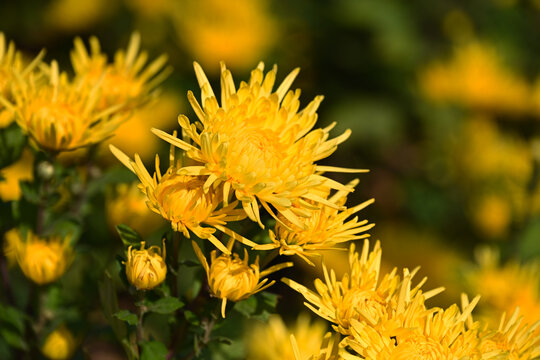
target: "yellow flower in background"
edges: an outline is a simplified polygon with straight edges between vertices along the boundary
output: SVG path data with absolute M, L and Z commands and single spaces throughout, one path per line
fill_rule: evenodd
M 183 0 L 177 2 L 176 11 L 171 13 L 177 33 L 179 39 L 196 60 L 213 73 L 220 71 L 217 65 L 220 61 L 224 61 L 232 68 L 236 70 L 246 70 L 259 59 L 263 58 L 266 54 L 277 42 L 278 34 L 278 29 L 276 21 L 269 11 L 268 0 L 237 0 L 230 2 L 225 2 L 218 0 Z
M 69 330 L 65 326 L 61 326 L 48 335 L 41 349 L 42 354 L 46 357 L 51 360 L 66 360 L 70 359 L 74 352 L 76 348 L 76 340 Z
M 308 358 L 304 357 L 300 351 L 300 348 L 293 334 L 290 338 L 294 356 L 293 360 L 303 360 L 307 359 L 312 360 L 340 360 L 344 359 L 339 353 L 339 335 L 334 333 L 329 332 L 323 337 L 323 341 L 320 347 L 316 348 L 311 348 L 309 353 L 312 354 Z M 361 359 L 350 354 L 347 354 L 347 360 L 361 360 Z
M 106 54 L 102 53 L 99 41 L 96 37 L 91 37 L 89 41 L 91 49 L 87 50 L 81 38 L 76 38 L 74 42 L 74 48 L 71 53 L 71 57 L 75 78 L 92 88 L 96 87 L 100 88 L 100 96 L 97 108 L 103 111 L 109 108 L 117 108 L 121 106 L 121 110 L 129 113 L 147 101 L 152 92 L 173 70 L 169 67 L 165 67 L 168 57 L 164 54 L 147 64 L 148 54 L 140 51 L 140 45 L 141 39 L 139 33 L 133 33 L 126 49 L 117 51 L 113 62 L 109 63 Z
M 203 187 L 207 180 L 204 176 L 183 175 L 178 171 L 181 169 L 180 162 L 175 160 L 175 150 L 172 145 L 169 160 L 170 166 L 162 176 L 159 166 L 159 157 L 156 156 L 155 167 L 156 171 L 152 177 L 143 164 L 139 155 L 135 154 L 134 161 L 111 144 L 110 146 L 111 151 L 126 167 L 138 176 L 141 182 L 139 188 L 147 197 L 147 204 L 150 209 L 170 222 L 173 230 L 182 232 L 185 237 L 190 238 L 190 231 L 200 238 L 207 239 L 213 243 L 220 250 L 227 253 L 228 250 L 213 234 L 217 229 L 251 247 L 255 246 L 256 244 L 232 231 L 226 227 L 227 222 L 240 220 L 246 217 L 242 209 L 235 209 L 237 202 L 232 203 L 218 209 L 223 199 L 222 190 L 212 188 L 205 192 Z M 202 227 L 203 223 L 212 227 Z
M 483 316 L 493 319 L 493 314 L 500 314 L 501 312 L 512 313 L 516 307 L 520 308 L 526 323 L 532 324 L 540 320 L 540 263 L 536 262 L 525 264 L 520 264 L 514 261 L 510 261 L 500 266 L 499 252 L 486 247 L 478 250 L 476 254 L 478 266 L 466 273 L 466 283 L 471 290 L 481 295 L 483 299 Z
M 112 134 L 123 118 L 113 114 L 112 109 L 98 112 L 96 107 L 100 97 L 98 86 L 91 88 L 83 87 L 81 83 L 69 81 L 66 73 L 59 71 L 57 62 L 53 61 L 51 66 L 31 75 L 27 81 L 19 81 L 13 90 L 14 104 L 10 105 L 16 114 L 16 120 L 23 131 L 42 149 L 55 152 L 68 151 L 98 143 Z
M 5 234 L 4 252 L 11 263 L 17 262 L 25 276 L 40 285 L 48 284 L 57 280 L 63 275 L 71 263 L 73 256 L 73 251 L 70 242 L 71 238 L 68 236 L 63 239 L 58 236 L 41 237 L 32 233 L 31 231 L 27 231 L 25 239 L 21 231 L 17 229 L 12 229 Z
M 166 92 L 161 94 L 155 99 L 136 111 L 134 111 L 128 120 L 120 125 L 112 138 L 106 140 L 100 148 L 99 156 L 107 161 L 112 161 L 113 157 L 108 146 L 110 144 L 122 149 L 127 153 L 138 153 L 144 162 L 152 160 L 159 149 L 161 141 L 151 133 L 151 127 L 169 128 L 176 123 L 176 117 L 183 107 L 182 102 L 176 93 Z
M 118 224 L 125 224 L 134 229 L 144 237 L 152 233 L 164 224 L 163 219 L 149 209 L 146 203 L 147 198 L 139 189 L 137 183 L 126 184 L 122 183 L 117 185 L 106 197 L 106 204 L 107 220 L 111 229 L 115 229 Z
M 529 87 L 522 78 L 517 75 L 510 69 L 506 68 L 500 55 L 494 47 L 480 42 L 470 42 L 455 49 L 452 58 L 446 61 L 438 61 L 426 67 L 420 75 L 420 85 L 426 96 L 435 101 L 446 103 L 453 103 L 475 109 L 482 109 L 517 114 L 522 114 L 530 111 L 531 101 Z
M 502 196 L 497 194 L 489 194 L 480 198 L 473 208 L 473 221 L 479 230 L 490 238 L 502 238 L 508 231 L 512 218 L 512 211 L 510 202 Z
M 163 240 L 162 247 L 152 246 L 145 250 L 145 241 L 141 242 L 141 246 L 139 250 L 133 249 L 133 245 L 129 247 L 127 252 L 126 275 L 129 282 L 139 290 L 150 290 L 162 283 L 166 279 L 167 267 L 165 261 L 166 253 L 165 240 Z
M 506 313 L 502 314 L 497 330 L 493 331 L 486 328 L 480 335 L 481 339 L 480 350 L 482 354 L 491 354 L 490 359 L 498 357 L 511 360 L 531 360 L 540 358 L 540 320 L 532 324 L 524 322 L 523 316 L 519 317 L 519 308 L 516 308 L 506 321 Z
M 90 28 L 111 13 L 111 1 L 103 0 L 97 0 L 81 2 L 77 0 L 53 0 L 48 5 L 44 13 L 44 20 L 48 27 L 54 29 L 67 32 L 79 32 Z
M 273 91 L 277 68 L 275 67 L 264 76 L 262 63 L 252 72 L 249 83 L 242 82 L 237 91 L 231 73 L 222 63 L 221 82 L 221 105 L 219 105 L 208 80 L 201 67 L 195 62 L 195 72 L 201 88 L 201 107 L 191 91 L 188 98 L 200 122 L 194 125 L 183 114 L 177 118 L 184 133 L 193 143 L 156 129 L 154 133 L 171 144 L 185 151 L 187 156 L 201 165 L 182 168 L 183 174 L 197 176 L 202 175 L 209 176 L 204 185 L 204 192 L 219 186 L 223 186 L 223 201 L 227 204 L 231 190 L 241 203 L 248 217 L 262 226 L 259 213 L 259 205 L 263 206 L 270 214 L 279 220 L 272 207 L 295 227 L 306 228 L 301 218 L 308 218 L 314 206 L 307 201 L 339 208 L 319 195 L 315 189 L 319 186 L 326 186 L 333 189 L 352 191 L 353 189 L 322 176 L 323 171 L 357 171 L 316 165 L 315 161 L 325 158 L 334 152 L 339 144 L 346 140 L 350 134 L 350 130 L 333 139 L 327 140 L 332 126 L 311 131 L 317 120 L 316 111 L 323 97 L 318 95 L 304 110 L 299 111 L 299 90 L 293 91 L 289 89 L 300 69 L 295 70 L 286 77 L 277 90 Z
M 369 252 L 369 241 L 365 240 L 364 245 L 360 254 L 356 252 L 354 244 L 351 245 L 349 255 L 349 273 L 344 274 L 341 280 L 337 280 L 334 270 L 329 271 L 323 263 L 324 281 L 316 278 L 315 283 L 316 292 L 296 282 L 286 278 L 281 280 L 293 289 L 302 294 L 307 301 L 306 306 L 321 317 L 333 323 L 335 330 L 345 335 L 350 335 L 351 321 L 361 321 L 373 326 L 384 327 L 385 323 L 397 316 L 395 312 L 403 309 L 419 291 L 426 279 L 422 280 L 417 286 L 411 289 L 411 282 L 418 269 L 411 271 L 404 269 L 403 281 L 401 280 L 396 268 L 381 278 L 380 268 L 382 251 L 379 242 L 376 242 L 374 249 Z M 438 288 L 422 294 L 421 300 L 430 298 L 441 292 L 443 288 Z
M 21 54 L 17 51 L 13 42 L 7 42 L 4 34 L 0 31 L 0 100 L 5 99 L 11 100 L 11 92 L 12 84 L 15 79 L 15 73 L 19 73 L 20 77 L 25 77 L 41 60 L 45 52 L 41 52 L 32 62 L 25 66 Z M 4 101 L 0 101 L 0 128 L 6 127 L 14 121 L 15 117 L 12 110 L 5 107 Z
M 209 286 L 213 296 L 222 299 L 221 315 L 225 319 L 225 312 L 227 301 L 239 301 L 247 298 L 254 294 L 267 288 L 274 284 L 274 280 L 268 282 L 268 278 L 262 279 L 267 275 L 293 265 L 291 262 L 284 263 L 272 266 L 265 270 L 260 271 L 258 255 L 253 264 L 249 264 L 248 252 L 244 248 L 244 259 L 242 260 L 238 254 L 231 254 L 232 246 L 234 243 L 234 239 L 230 239 L 227 249 L 227 253 L 217 256 L 215 249 L 211 253 L 210 266 L 198 245 L 192 241 L 193 248 L 202 265 L 206 272 Z
M 14 163 L 4 168 L 0 169 L 0 199 L 3 201 L 8 201 L 19 200 L 21 196 L 21 191 L 19 183 L 20 181 L 33 180 L 33 162 L 34 158 L 30 150 L 26 149 L 22 153 L 20 159 Z
M 246 335 L 247 355 L 247 360 L 295 360 L 293 349 L 290 337 L 294 336 L 298 351 L 301 355 L 297 360 L 306 360 L 317 350 L 321 348 L 326 331 L 327 326 L 324 322 L 319 320 L 311 322 L 308 314 L 302 313 L 298 317 L 295 323 L 288 328 L 282 318 L 278 315 L 271 315 L 267 323 L 257 323 L 253 326 L 250 326 Z
M 362 233 L 372 228 L 375 224 L 368 224 L 367 220 L 358 221 L 358 216 L 346 221 L 351 216 L 374 202 L 374 198 L 356 206 L 342 210 L 335 208 L 344 206 L 349 192 L 341 190 L 330 196 L 326 194 L 322 196 L 337 207 L 331 207 L 324 205 L 314 209 L 311 214 L 304 222 L 306 229 L 294 229 L 290 226 L 283 226 L 288 222 L 285 218 L 281 218 L 281 222 L 276 222 L 275 233 L 270 231 L 271 244 L 257 246 L 255 249 L 265 250 L 279 248 L 280 254 L 289 255 L 298 255 L 310 265 L 314 265 L 308 257 L 321 255 L 320 251 L 335 248 L 342 243 L 368 237 L 371 235 Z M 353 188 L 359 180 L 355 180 L 347 185 Z

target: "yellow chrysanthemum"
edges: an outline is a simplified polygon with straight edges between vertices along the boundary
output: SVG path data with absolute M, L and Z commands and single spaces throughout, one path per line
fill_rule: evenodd
M 215 249 L 211 253 L 210 266 L 198 245 L 192 241 L 194 250 L 202 265 L 206 272 L 209 285 L 212 295 L 222 299 L 221 315 L 225 318 L 225 312 L 227 301 L 239 301 L 244 299 L 273 285 L 276 282 L 273 280 L 269 282 L 267 278 L 263 279 L 267 275 L 287 267 L 294 266 L 291 262 L 284 263 L 272 266 L 263 271 L 260 271 L 258 255 L 253 264 L 250 265 L 247 250 L 244 248 L 244 260 L 240 259 L 239 255 L 235 254 L 231 254 L 232 246 L 234 243 L 234 239 L 230 239 L 227 248 L 227 253 L 217 256 Z
M 52 236 L 45 238 L 39 237 L 28 230 L 25 240 L 19 229 L 12 229 L 5 234 L 4 252 L 10 263 L 17 262 L 25 276 L 40 285 L 47 284 L 55 281 L 63 275 L 71 263 L 73 257 L 69 236 L 63 239 L 58 236 Z
M 510 318 L 506 322 L 506 313 L 503 313 L 496 331 L 491 331 L 487 328 L 481 335 L 480 352 L 485 355 L 485 358 L 492 359 L 497 359 L 502 358 L 510 360 L 531 360 L 540 358 L 540 326 L 540 319 L 531 325 L 524 323 L 523 318 L 519 316 L 519 308 L 516 308 Z
M 297 320 L 289 329 L 279 315 L 272 315 L 269 319 L 267 323 L 257 323 L 255 326 L 251 327 L 246 335 L 247 355 L 247 360 L 294 360 L 295 358 L 292 346 L 290 344 L 290 336 L 293 335 L 295 339 L 299 354 L 303 354 L 297 360 L 307 360 L 313 353 L 315 349 L 320 349 L 326 332 L 327 327 L 325 323 L 319 320 L 311 322 L 308 314 L 303 313 L 298 316 Z
M 70 359 L 74 352 L 76 348 L 76 340 L 69 330 L 65 326 L 61 326 L 55 330 L 47 336 L 41 350 L 44 356 L 51 360 L 66 360 Z
M 97 0 L 81 2 L 77 0 L 54 0 L 49 3 L 42 16 L 49 29 L 56 29 L 62 31 L 74 33 L 81 32 L 93 26 L 112 12 L 111 3 L 106 0 Z
M 75 38 L 74 49 L 71 53 L 71 58 L 76 77 L 91 88 L 98 86 L 101 92 L 101 96 L 97 106 L 101 111 L 108 108 L 121 106 L 124 111 L 132 111 L 146 101 L 150 93 L 172 72 L 170 67 L 164 68 L 168 57 L 164 54 L 147 65 L 148 53 L 140 52 L 140 37 L 139 33 L 133 33 L 126 49 L 117 51 L 114 57 L 114 62 L 108 63 L 107 56 L 101 52 L 99 40 L 95 37 L 90 37 L 90 53 L 80 38 Z
M 479 300 L 478 296 L 461 312 L 456 304 L 445 310 L 439 309 L 426 310 L 421 301 L 417 301 L 422 297 L 417 295 L 414 303 L 394 318 L 393 327 L 382 332 L 365 322 L 352 320 L 351 335 L 343 340 L 341 346 L 348 347 L 360 355 L 360 359 L 383 360 L 449 360 L 472 359 L 476 354 L 478 342 L 476 330 L 466 328 L 467 319 Z
M 478 42 L 471 42 L 464 46 L 455 49 L 453 58 L 446 62 L 438 62 L 429 66 L 422 72 L 420 82 L 423 90 L 427 96 L 436 101 L 456 103 L 467 107 L 515 113 L 523 113 L 529 111 L 531 105 L 529 88 L 524 80 L 503 66 L 500 56 L 494 48 Z
M 124 119 L 114 114 L 113 108 L 103 111 L 97 111 L 97 103 L 100 98 L 99 88 L 97 85 L 91 88 L 85 86 L 79 81 L 70 82 L 66 73 L 60 73 L 57 64 L 54 60 L 50 67 L 30 75 L 27 81 L 20 80 L 13 89 L 14 105 L 8 104 L 15 112 L 17 121 L 21 128 L 40 148 L 54 152 L 67 151 L 91 145 L 99 142 L 111 135 L 116 128 Z
M 493 314 L 498 314 L 502 312 L 511 313 L 518 306 L 521 310 L 525 321 L 530 324 L 540 320 L 540 263 L 536 262 L 522 265 L 513 260 L 501 266 L 498 252 L 488 248 L 482 248 L 476 253 L 479 266 L 466 274 L 467 283 L 471 290 L 483 295 L 484 315 L 489 318 L 493 318 Z
M 313 206 L 308 200 L 337 207 L 318 195 L 313 189 L 322 185 L 336 189 L 353 191 L 350 187 L 344 186 L 321 175 L 322 171 L 353 171 L 339 168 L 315 165 L 315 161 L 325 158 L 334 152 L 339 144 L 349 137 L 349 130 L 337 138 L 328 141 L 329 132 L 333 125 L 326 128 L 310 131 L 317 120 L 316 111 L 323 97 L 317 96 L 305 109 L 298 112 L 300 91 L 288 91 L 299 70 L 295 70 L 287 76 L 277 90 L 273 91 L 277 68 L 275 67 L 264 76 L 262 63 L 252 72 L 249 83 L 242 82 L 237 91 L 230 71 L 222 63 L 221 82 L 221 106 L 218 101 L 201 67 L 195 62 L 195 71 L 202 92 L 201 107 L 191 91 L 187 96 L 200 121 L 193 124 L 182 114 L 178 120 L 184 134 L 192 140 L 193 144 L 159 130 L 153 130 L 156 135 L 185 151 L 187 156 L 201 164 L 182 169 L 188 175 L 208 175 L 203 191 L 207 191 L 212 187 L 223 185 L 224 202 L 227 203 L 230 191 L 240 200 L 248 217 L 262 226 L 259 213 L 259 203 L 276 218 L 273 208 L 296 227 L 306 228 L 299 217 L 309 217 Z
M 290 279 L 281 279 L 289 286 L 303 295 L 307 301 L 306 306 L 321 317 L 333 323 L 335 330 L 345 335 L 350 333 L 351 320 L 366 322 L 372 326 L 382 326 L 380 322 L 386 322 L 395 317 L 411 300 L 420 290 L 426 279 L 422 280 L 417 286 L 411 289 L 411 280 L 418 270 L 418 268 L 411 272 L 405 268 L 402 281 L 397 273 L 396 268 L 380 279 L 381 249 L 378 241 L 373 250 L 369 252 L 369 241 L 365 240 L 361 254 L 356 253 L 354 243 L 350 248 L 349 262 L 350 270 L 338 281 L 333 270 L 329 271 L 323 264 L 324 282 L 320 279 L 315 280 L 316 293 Z M 430 298 L 443 290 L 441 287 L 422 294 L 422 300 Z
M 148 199 L 147 204 L 150 209 L 170 222 L 173 229 L 183 233 L 185 237 L 190 237 L 190 231 L 200 238 L 207 239 L 223 252 L 228 253 L 228 249 L 213 235 L 216 229 L 253 248 L 256 244 L 232 231 L 226 227 L 227 222 L 240 220 L 246 217 L 241 209 L 235 209 L 237 202 L 232 203 L 218 209 L 223 199 L 221 189 L 211 188 L 204 192 L 203 187 L 207 181 L 207 177 L 201 176 L 183 175 L 180 170 L 180 162 L 175 160 L 175 150 L 171 145 L 170 160 L 170 165 L 167 171 L 162 175 L 159 166 L 159 157 L 156 156 L 155 170 L 157 171 L 151 177 L 137 153 L 134 161 L 111 144 L 110 148 L 113 153 L 126 167 L 137 175 L 142 183 L 138 186 Z M 212 227 L 203 227 L 204 223 Z
M 500 238 L 504 236 L 509 228 L 512 218 L 512 212 L 511 205 L 508 200 L 501 195 L 497 194 L 489 194 L 479 198 L 473 207 L 473 215 L 472 220 L 482 233 L 491 238 Z
M 139 290 L 149 290 L 161 284 L 166 279 L 167 267 L 165 261 L 166 253 L 165 240 L 163 241 L 162 247 L 154 246 L 145 249 L 145 241 L 141 242 L 141 246 L 139 250 L 134 249 L 131 245 L 127 251 L 126 274 L 128 281 Z
M 327 332 L 323 338 L 321 346 L 316 348 L 311 348 L 309 352 L 310 356 L 306 358 L 302 354 L 299 347 L 295 337 L 292 333 L 290 338 L 294 356 L 291 360 L 342 360 L 346 359 L 349 360 L 361 360 L 356 357 L 346 353 L 346 358 L 341 356 L 339 353 L 339 335 L 333 333 Z
M 219 0 L 182 0 L 176 2 L 177 9 L 173 14 L 173 19 L 179 38 L 193 57 L 202 63 L 205 68 L 209 69 L 214 73 L 220 70 L 216 65 L 220 61 L 224 61 L 234 69 L 246 70 L 259 59 L 263 58 L 266 52 L 275 44 L 278 34 L 275 20 L 269 11 L 267 0 L 237 0 L 233 2 L 223 2 Z
M 19 200 L 21 196 L 21 191 L 19 183 L 20 181 L 31 180 L 33 179 L 33 154 L 28 150 L 24 150 L 19 160 L 12 164 L 4 168 L 0 169 L 0 199 L 3 201 L 8 201 Z
M 358 221 L 358 216 L 346 221 L 351 216 L 374 202 L 374 198 L 354 207 L 342 210 L 336 209 L 345 205 L 348 192 L 341 190 L 329 197 L 327 193 L 323 197 L 336 206 L 332 207 L 323 205 L 313 210 L 309 217 L 304 220 L 305 229 L 298 229 L 291 226 L 283 226 L 289 222 L 283 218 L 276 223 L 275 232 L 270 231 L 271 244 L 257 246 L 256 249 L 265 250 L 279 248 L 280 254 L 289 255 L 298 255 L 309 264 L 314 265 L 308 258 L 309 256 L 320 255 L 321 250 L 335 249 L 338 244 L 350 241 L 365 238 L 371 235 L 362 233 L 372 228 L 375 224 L 368 224 L 367 220 Z M 355 180 L 347 185 L 353 188 L 359 180 Z
M 20 77 L 25 77 L 41 60 L 45 52 L 42 52 L 29 64 L 25 68 L 21 54 L 17 51 L 13 42 L 7 43 L 4 33 L 0 32 L 0 99 L 11 99 L 11 90 L 15 77 L 15 73 L 19 74 Z M 0 100 L 0 128 L 3 128 L 9 125 L 14 121 L 15 117 L 12 110 L 9 108 L 6 109 L 4 102 Z
M 122 183 L 117 185 L 113 190 L 106 198 L 106 203 L 107 221 L 113 230 L 118 224 L 126 224 L 140 233 L 143 237 L 150 234 L 163 225 L 163 219 L 149 209 L 146 203 L 148 198 L 138 188 L 137 183 L 126 184 Z

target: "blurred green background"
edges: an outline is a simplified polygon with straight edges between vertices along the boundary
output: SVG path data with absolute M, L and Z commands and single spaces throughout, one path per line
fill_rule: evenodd
M 30 57 L 46 47 L 46 60 L 56 59 L 67 68 L 74 37 L 97 36 L 108 55 L 125 46 L 133 30 L 142 34 L 142 47 L 154 58 L 165 52 L 174 71 L 164 84 L 163 97 L 152 110 L 123 125 L 116 139 L 127 153 L 141 152 L 148 161 L 156 151 L 166 151 L 165 144 L 154 141 L 150 128 L 174 129 L 177 113 L 195 117 L 184 98 L 188 89 L 198 90 L 191 62 L 199 61 L 217 89 L 219 60 L 226 62 L 237 82 L 246 79 L 259 60 L 279 66 L 278 80 L 299 65 L 302 70 L 294 86 L 302 89 L 301 103 L 305 105 L 317 94 L 326 95 L 319 112 L 319 127 L 336 122 L 335 135 L 350 127 L 353 136 L 323 163 L 339 166 L 370 169 L 371 173 L 362 175 L 357 191 L 348 198 L 351 206 L 374 196 L 376 202 L 361 214 L 376 224 L 371 237 L 382 241 L 384 261 L 393 266 L 422 266 L 421 274 L 429 277 L 428 285 L 448 288 L 439 301 L 445 305 L 458 301 L 461 291 L 484 294 L 483 310 L 506 310 L 519 303 L 531 321 L 540 319 L 538 259 L 540 254 L 540 198 L 538 187 L 540 168 L 540 58 L 540 0 L 403 1 L 399 0 L 379 0 L 293 1 L 281 2 L 238 0 L 102 0 L 0 1 L 0 30 Z M 337 266 L 341 258 L 333 253 L 327 261 Z M 350 175 L 337 175 L 341 182 L 350 181 Z

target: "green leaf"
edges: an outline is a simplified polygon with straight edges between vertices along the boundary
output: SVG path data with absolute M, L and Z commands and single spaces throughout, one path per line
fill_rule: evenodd
M 138 320 L 137 315 L 129 311 L 124 309 L 117 312 L 112 315 L 115 316 L 115 317 L 129 324 L 134 326 L 137 324 Z
M 164 344 L 160 342 L 154 341 L 147 342 L 141 343 L 142 351 L 140 360 L 162 360 L 166 358 L 168 350 Z
M 128 246 L 138 244 L 142 241 L 143 241 L 142 237 L 134 230 L 130 227 L 124 224 L 119 224 L 116 228 L 119 235 L 125 246 Z
M 17 309 L 13 307 L 7 306 L 2 306 L 0 303 L 0 323 L 5 323 L 10 325 L 16 329 L 21 334 L 24 330 L 24 323 L 26 315 Z
M 0 130 L 0 168 L 5 167 L 13 163 L 18 160 L 24 147 L 26 143 L 26 138 L 23 134 L 19 126 L 14 123 L 8 127 Z
M 33 204 L 39 204 L 41 199 L 40 197 L 39 190 L 36 184 L 30 183 L 32 182 L 22 181 L 24 182 L 20 182 L 20 189 L 24 198 L 30 203 Z
M 151 302 L 147 300 L 138 305 L 143 305 L 147 307 L 147 311 L 153 312 L 161 314 L 170 314 L 183 307 L 184 303 L 178 299 L 173 297 L 165 297 L 161 298 L 154 302 Z
M 197 315 L 192 312 L 188 310 L 187 310 L 183 312 L 186 319 L 190 324 L 198 326 L 200 323 L 199 319 L 198 319 Z
M 257 308 L 257 300 L 255 296 L 250 296 L 250 297 L 244 300 L 240 301 L 235 304 L 234 309 L 239 312 L 245 316 L 249 318 L 250 316 L 254 314 Z
M 106 271 L 105 278 L 99 285 L 99 293 L 102 306 L 103 310 L 105 316 L 109 322 L 117 338 L 120 340 L 124 339 L 127 335 L 127 329 L 124 323 L 117 318 L 112 315 L 119 311 L 118 302 L 115 290 L 112 279 L 109 273 Z
M 23 336 L 21 334 L 11 330 L 7 328 L 0 328 L 0 335 L 4 340 L 9 345 L 16 348 L 24 350 L 28 350 L 28 346 L 24 340 Z

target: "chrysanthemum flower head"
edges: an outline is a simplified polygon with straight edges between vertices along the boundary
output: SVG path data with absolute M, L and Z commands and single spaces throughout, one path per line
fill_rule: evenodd
M 76 339 L 70 331 L 66 327 L 62 325 L 48 335 L 41 349 L 41 351 L 46 358 L 53 360 L 65 360 L 70 359 L 76 349 L 77 343 Z
M 10 263 L 17 263 L 26 277 L 40 285 L 47 284 L 55 281 L 63 275 L 71 263 L 73 257 L 73 253 L 70 244 L 70 237 L 62 238 L 58 236 L 52 236 L 43 238 L 28 231 L 25 239 L 19 229 L 12 229 L 5 234 L 4 252 Z
M 145 241 L 141 242 L 141 246 L 139 250 L 134 249 L 130 246 L 127 253 L 126 272 L 127 278 L 130 283 L 140 290 L 150 290 L 157 286 L 165 280 L 167 271 L 167 267 L 165 261 L 166 251 L 164 239 L 163 241 L 162 248 L 156 246 L 152 246 L 146 249 L 145 246 Z
M 220 207 L 223 197 L 220 188 L 211 188 L 204 192 L 203 187 L 207 180 L 205 176 L 183 174 L 180 163 L 175 160 L 175 150 L 171 145 L 170 160 L 170 165 L 167 171 L 162 175 L 159 166 L 159 159 L 157 155 L 155 166 L 156 172 L 151 176 L 136 153 L 134 161 L 111 144 L 110 148 L 113 153 L 124 165 L 138 176 L 141 182 L 139 187 L 147 198 L 147 204 L 150 209 L 170 222 L 173 229 L 182 233 L 189 238 L 191 230 L 198 237 L 209 240 L 224 253 L 229 251 L 213 234 L 217 229 L 250 246 L 255 246 L 256 244 L 235 233 L 226 227 L 227 222 L 244 219 L 245 215 L 241 209 L 235 209 L 237 202 L 233 202 L 224 207 Z M 204 223 L 211 227 L 203 227 Z
M 295 226 L 305 228 L 299 217 L 308 217 L 313 206 L 307 200 L 326 203 L 312 188 L 325 185 L 342 190 L 353 190 L 321 175 L 322 171 L 343 170 L 330 167 L 317 166 L 314 162 L 329 156 L 349 136 L 350 130 L 336 138 L 328 140 L 330 130 L 333 126 L 311 131 L 317 119 L 316 111 L 323 97 L 317 96 L 307 107 L 300 111 L 299 90 L 293 91 L 289 89 L 299 70 L 291 72 L 276 90 L 272 90 L 276 79 L 276 66 L 264 76 L 262 63 L 254 70 L 248 83 L 243 82 L 236 88 L 230 71 L 223 64 L 221 74 L 221 104 L 219 104 L 207 78 L 200 66 L 195 62 L 195 72 L 201 88 L 201 105 L 192 93 L 188 92 L 188 98 L 199 120 L 193 124 L 183 115 L 178 118 L 184 134 L 192 141 L 185 141 L 155 128 L 154 133 L 174 145 L 186 151 L 186 155 L 201 164 L 184 169 L 188 175 L 208 175 L 204 188 L 205 192 L 212 186 L 223 185 L 224 202 L 228 202 L 228 196 L 231 191 L 242 204 L 247 216 L 262 226 L 259 213 L 259 203 L 276 218 L 273 208 Z
M 42 149 L 54 152 L 68 151 L 87 146 L 97 143 L 110 136 L 123 119 L 113 114 L 113 109 L 98 112 L 96 106 L 100 96 L 98 87 L 89 88 L 76 81 L 72 82 L 68 78 L 66 73 L 59 71 L 58 65 L 54 60 L 49 67 L 42 67 L 38 72 L 30 74 L 27 80 L 19 79 L 13 90 L 14 105 L 10 105 L 16 115 L 17 121 L 23 131 Z
M 319 255 L 321 250 L 335 249 L 337 245 L 350 241 L 370 237 L 365 232 L 372 228 L 375 224 L 368 224 L 367 220 L 358 221 L 358 217 L 348 218 L 375 201 L 372 199 L 351 208 L 337 209 L 343 205 L 344 207 L 348 191 L 340 190 L 330 197 L 328 193 L 320 196 L 335 206 L 313 204 L 314 208 L 310 216 L 304 220 L 305 229 L 296 228 L 282 216 L 279 217 L 281 221 L 276 223 L 275 232 L 270 231 L 271 244 L 261 245 L 255 249 L 265 249 L 279 248 L 280 254 L 289 255 L 298 255 L 309 264 L 314 265 L 308 257 Z M 347 185 L 353 188 L 359 181 L 355 180 Z
M 130 111 L 147 100 L 148 95 L 166 78 L 172 69 L 165 66 L 167 59 L 167 55 L 162 55 L 147 65 L 148 56 L 147 52 L 140 52 L 140 37 L 139 33 L 133 33 L 126 50 L 118 50 L 114 57 L 114 62 L 108 63 L 107 56 L 101 52 L 99 40 L 95 37 L 90 38 L 90 54 L 80 38 L 75 38 L 74 49 L 71 54 L 71 58 L 76 77 L 80 79 L 88 86 L 92 87 L 99 85 L 102 95 L 97 107 L 102 110 L 112 107 L 122 106 L 123 110 Z
M 310 316 L 305 313 L 301 313 L 298 317 L 295 323 L 288 327 L 279 315 L 273 315 L 264 323 L 258 323 L 254 326 L 250 328 L 246 336 L 247 351 L 249 360 L 273 360 L 294 359 L 294 353 L 290 338 L 293 334 L 298 352 L 303 355 L 299 359 L 306 359 L 313 354 L 314 349 L 320 349 L 325 335 L 327 326 L 322 320 L 310 321 Z
M 272 266 L 265 270 L 260 271 L 259 260 L 258 256 L 253 264 L 249 264 L 249 259 L 246 248 L 244 251 L 244 260 L 237 254 L 231 254 L 232 246 L 234 243 L 234 238 L 228 242 L 227 253 L 218 256 L 215 249 L 211 253 L 210 266 L 198 245 L 192 240 L 194 250 L 202 265 L 206 272 L 209 286 L 213 296 L 222 299 L 221 313 L 224 318 L 227 301 L 239 301 L 244 299 L 273 285 L 275 280 L 268 282 L 268 278 L 262 279 L 266 276 L 281 269 L 294 265 L 289 262 Z
M 289 279 L 281 279 L 289 286 L 303 295 L 307 301 L 306 306 L 321 317 L 333 323 L 335 330 L 345 335 L 350 334 L 351 321 L 361 321 L 374 326 L 382 327 L 401 313 L 419 291 L 426 279 L 424 279 L 412 289 L 411 281 L 418 269 L 411 272 L 405 268 L 402 280 L 395 269 L 381 278 L 380 270 L 382 250 L 378 241 L 373 250 L 369 252 L 369 242 L 365 239 L 363 248 L 360 254 L 356 252 L 354 244 L 350 246 L 349 264 L 350 270 L 338 281 L 333 270 L 329 271 L 323 264 L 324 281 L 320 279 L 315 280 L 316 292 Z M 442 289 L 435 289 L 422 294 L 421 301 L 442 291 Z

